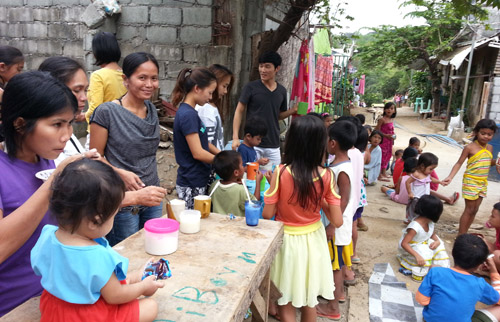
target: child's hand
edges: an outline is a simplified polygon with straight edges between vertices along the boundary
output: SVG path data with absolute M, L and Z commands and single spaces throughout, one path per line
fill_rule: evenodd
M 447 185 L 451 183 L 452 179 L 448 177 L 446 178 L 445 179 L 441 181 L 442 185 L 446 186 Z
M 272 175 L 273 173 L 271 171 L 267 171 L 264 175 L 264 176 L 269 184 L 271 183 Z
M 260 165 L 267 165 L 269 163 L 269 159 L 267 158 L 262 158 L 257 161 L 259 164 Z
M 494 259 L 495 258 L 494 255 L 495 254 L 490 254 L 487 259 L 486 262 L 487 267 L 490 273 L 498 273 Z
M 335 227 L 331 224 L 330 224 L 324 229 L 326 230 L 327 240 L 332 240 L 335 234 Z
M 429 247 L 431 250 L 435 250 L 440 244 L 440 241 L 438 240 L 436 240 L 430 244 Z
M 417 264 L 420 266 L 424 266 L 426 262 L 424 259 L 424 258 L 419 255 L 417 255 L 416 258 Z
M 413 193 L 409 193 L 408 196 L 409 199 L 414 199 L 414 194 Z
M 158 281 L 156 280 L 156 276 L 152 275 L 150 275 L 140 282 L 143 283 L 144 290 L 142 294 L 145 296 L 150 296 L 154 294 L 158 288 L 162 288 L 164 287 L 164 283 L 162 281 Z
M 257 170 L 256 173 L 256 183 L 259 184 L 260 184 L 261 181 L 263 177 L 264 176 L 260 170 Z

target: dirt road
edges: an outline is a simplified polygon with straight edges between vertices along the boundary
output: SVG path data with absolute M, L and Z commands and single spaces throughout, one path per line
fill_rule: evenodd
M 399 265 L 396 258 L 398 242 L 405 227 L 402 222 L 405 215 L 405 206 L 391 201 L 388 197 L 381 192 L 380 183 L 367 189 L 368 205 L 365 209 L 363 215 L 369 228 L 368 232 L 359 232 L 358 253 L 362 263 L 354 266 L 358 276 L 358 283 L 348 289 L 348 313 L 346 321 L 369 321 L 368 306 L 368 281 L 375 263 L 390 263 L 398 279 L 407 283 L 409 289 L 414 292 L 418 289 L 419 284 L 413 281 L 412 279 L 397 272 Z M 418 133 L 437 133 L 443 129 L 443 123 L 418 120 L 418 116 L 407 107 L 398 108 L 398 116 L 394 121 L 404 129 L 396 128 L 397 139 L 395 143 L 395 147 L 405 148 L 408 144 L 408 139 Z M 445 205 L 443 214 L 436 227 L 438 234 L 445 244 L 451 255 L 451 248 L 458 229 L 458 221 L 464 208 L 464 201 L 462 197 L 454 206 Z M 440 178 L 445 178 L 459 157 L 462 150 L 441 143 L 434 140 L 428 141 L 424 137 L 419 137 L 422 143 L 426 142 L 423 152 L 431 152 L 439 156 L 439 164 L 436 170 Z M 481 230 L 469 230 L 473 232 L 479 232 L 486 235 L 490 240 L 495 238 L 494 232 L 483 228 L 483 224 L 487 219 L 495 202 L 500 201 L 499 182 L 489 182 L 488 189 L 488 196 L 484 199 L 473 225 Z M 465 168 L 465 164 L 448 187 L 439 187 L 439 192 L 446 195 L 450 195 L 455 191 L 461 192 L 461 179 Z
M 403 221 L 405 214 L 405 206 L 393 202 L 384 194 L 380 191 L 381 183 L 367 188 L 368 204 L 364 211 L 363 216 L 369 228 L 368 232 L 359 232 L 358 254 L 362 262 L 354 266 L 358 281 L 357 285 L 349 287 L 347 301 L 342 307 L 343 311 L 343 321 L 369 321 L 368 300 L 368 281 L 375 263 L 390 263 L 398 279 L 407 283 L 409 289 L 415 293 L 419 285 L 409 277 L 396 273 L 399 265 L 396 259 L 397 245 L 404 228 Z M 398 108 L 398 115 L 395 120 L 397 137 L 394 148 L 406 148 L 410 137 L 414 136 L 418 133 L 438 133 L 443 134 L 443 123 L 426 120 L 419 120 L 417 115 L 408 107 Z M 453 206 L 445 205 L 443 214 L 436 227 L 439 236 L 445 243 L 446 247 L 450 252 L 458 227 L 458 222 L 464 207 L 464 202 L 462 198 Z M 439 156 L 439 164 L 436 170 L 440 178 L 445 178 L 457 160 L 462 150 L 444 144 L 433 140 L 429 141 L 420 136 L 424 152 L 431 152 Z M 488 196 L 483 202 L 473 226 L 481 227 L 480 231 L 470 230 L 484 234 L 491 239 L 495 239 L 494 232 L 482 228 L 491 211 L 493 204 L 500 200 L 500 183 L 489 181 Z M 167 188 L 174 188 L 177 168 L 173 154 L 173 148 L 158 150 L 158 170 L 161 180 L 161 185 Z M 439 188 L 439 192 L 446 195 L 450 195 L 455 191 L 461 192 L 461 180 L 465 166 L 461 170 L 449 186 Z M 365 112 L 369 124 L 372 119 L 371 114 L 364 109 L 359 109 L 351 113 Z M 176 198 L 175 190 L 169 199 Z M 318 318 L 318 321 L 331 321 L 324 318 Z M 269 321 L 276 321 L 270 317 Z

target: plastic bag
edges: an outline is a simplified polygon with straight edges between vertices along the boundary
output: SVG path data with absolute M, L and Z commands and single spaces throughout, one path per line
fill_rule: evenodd
M 459 125 L 460 120 L 460 116 L 450 117 L 450 122 L 448 126 L 448 131 L 447 136 L 450 137 L 451 137 L 454 127 L 455 128 L 461 127 L 463 130 L 464 126 L 463 120 L 460 126 Z

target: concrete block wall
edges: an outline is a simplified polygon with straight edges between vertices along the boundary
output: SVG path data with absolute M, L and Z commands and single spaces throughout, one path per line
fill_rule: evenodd
M 500 123 L 500 75 L 498 75 L 493 78 L 493 81 L 490 90 L 489 108 L 486 117 L 493 120 L 497 123 Z
M 0 0 L 0 43 L 15 46 L 25 54 L 27 70 L 37 69 L 39 65 L 45 58 L 56 55 L 69 56 L 82 62 L 89 73 L 97 68 L 91 51 L 91 40 L 95 33 L 102 30 L 116 33 L 122 50 L 122 57 L 136 51 L 146 51 L 155 55 L 160 64 L 160 79 L 161 95 L 168 98 L 173 88 L 177 74 L 183 67 L 203 66 L 216 63 L 232 66 L 232 48 L 225 46 L 211 46 L 212 38 L 212 8 L 213 0 L 119 0 L 123 13 L 110 17 L 106 16 L 104 23 L 90 30 L 82 20 L 82 15 L 90 4 L 90 0 Z

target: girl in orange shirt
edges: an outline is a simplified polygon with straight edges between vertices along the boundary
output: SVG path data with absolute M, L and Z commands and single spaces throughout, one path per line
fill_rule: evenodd
M 270 187 L 265 196 L 264 218 L 269 219 L 276 214 L 276 220 L 284 223 L 283 244 L 271 267 L 271 279 L 283 295 L 278 301 L 278 308 L 281 321 L 295 321 L 295 308 L 301 308 L 301 321 L 316 321 L 317 296 L 321 296 L 327 299 L 333 299 L 334 284 L 324 226 L 321 221 L 320 211 L 322 202 L 326 201 L 327 206 L 323 207 L 328 218 L 335 227 L 340 227 L 343 221 L 340 206 L 340 198 L 335 191 L 335 179 L 331 170 L 322 166 L 326 152 L 327 134 L 323 121 L 314 116 L 306 115 L 293 121 L 286 137 L 284 161 L 273 174 Z

